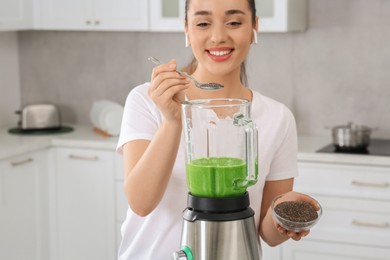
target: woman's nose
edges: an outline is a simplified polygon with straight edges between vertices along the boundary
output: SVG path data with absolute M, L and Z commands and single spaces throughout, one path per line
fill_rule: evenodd
M 221 43 L 226 42 L 227 38 L 227 34 L 224 27 L 222 26 L 213 26 L 212 30 L 211 31 L 211 41 L 214 43 Z

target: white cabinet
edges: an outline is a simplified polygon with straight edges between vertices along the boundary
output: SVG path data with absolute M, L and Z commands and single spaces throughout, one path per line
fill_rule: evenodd
M 323 215 L 308 237 L 297 243 L 289 242 L 282 245 L 280 249 L 284 260 L 320 259 L 332 260 L 367 259 L 389 259 L 390 247 L 390 167 L 368 166 L 344 164 L 337 164 L 302 162 L 299 165 L 300 175 L 295 180 L 295 190 L 310 194 L 318 200 L 323 206 Z
M 256 0 L 257 15 L 259 16 L 259 32 L 277 32 L 300 31 L 304 31 L 307 26 L 307 12 L 308 0 Z M 183 32 L 184 26 L 185 0 L 156 0 L 154 4 L 150 8 L 150 31 L 174 31 Z
M 284 244 L 282 248 L 283 259 L 298 260 L 357 260 L 355 259 L 364 260 L 389 260 L 390 249 L 382 248 L 381 247 L 375 249 L 364 246 L 360 246 L 348 244 L 332 243 L 327 242 L 311 241 L 307 241 L 303 240 L 298 242 L 294 241 L 289 241 Z
M 308 0 L 256 0 L 256 4 L 257 14 L 259 17 L 259 32 L 281 32 L 298 31 L 302 31 L 306 30 L 307 26 L 307 14 Z
M 116 196 L 115 201 L 115 205 L 116 209 L 115 210 L 116 214 L 115 218 L 116 228 L 116 248 L 119 248 L 120 243 L 122 238 L 121 235 L 121 231 L 120 233 L 121 226 L 126 217 L 128 206 L 127 200 L 124 193 L 124 173 L 123 160 L 122 156 L 116 155 L 115 158 L 115 170 L 116 174 L 115 179 Z
M 175 31 L 182 32 L 184 31 L 185 5 L 185 0 L 156 0 L 150 7 L 150 31 Z
M 131 30 L 135 31 L 148 29 L 148 1 L 130 0 L 117 0 L 115 1 L 107 0 L 38 0 L 38 23 L 36 29 L 78 30 Z
M 114 150 L 108 150 L 87 149 L 69 148 L 59 148 L 54 148 L 55 171 L 51 174 L 50 185 L 51 208 L 50 212 L 51 220 L 51 238 L 53 242 L 51 255 L 52 259 L 61 260 L 83 260 L 87 259 L 102 260 L 116 259 L 115 232 L 115 183 Z
M 31 29 L 33 26 L 33 0 L 0 0 L 0 31 L 12 30 L 16 30 Z
M 47 170 L 46 161 L 46 150 L 22 155 L 0 161 L 0 259 L 15 260 L 29 259 L 30 260 L 38 260 L 47 259 L 47 235 L 45 225 L 47 221 L 46 208 L 46 199 L 47 195 L 44 191 L 46 187 L 45 183 Z

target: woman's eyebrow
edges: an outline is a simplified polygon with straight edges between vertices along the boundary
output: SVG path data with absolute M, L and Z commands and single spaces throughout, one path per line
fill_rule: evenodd
M 233 9 L 225 11 L 225 14 L 228 15 L 240 14 L 245 15 L 245 14 L 246 13 L 241 10 L 236 9 Z M 212 15 L 212 12 L 211 11 L 203 10 L 199 10 L 201 11 L 196 11 L 194 14 L 194 16 L 203 16 Z
M 201 10 L 200 11 L 196 11 L 194 14 L 194 16 L 204 16 L 211 15 L 212 13 L 211 11 Z
M 236 9 L 233 9 L 225 11 L 225 14 L 228 15 L 240 14 L 245 15 L 245 14 L 246 13 L 241 10 Z

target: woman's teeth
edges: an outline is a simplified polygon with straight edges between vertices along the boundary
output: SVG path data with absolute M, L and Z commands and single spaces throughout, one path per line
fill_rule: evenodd
M 231 50 L 226 50 L 222 51 L 209 51 L 210 54 L 214 56 L 222 56 L 227 55 L 231 53 Z

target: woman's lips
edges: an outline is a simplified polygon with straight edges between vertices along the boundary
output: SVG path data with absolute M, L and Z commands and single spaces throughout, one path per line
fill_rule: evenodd
M 211 49 L 207 49 L 206 51 L 209 57 L 213 60 L 218 62 L 222 62 L 225 61 L 230 58 L 234 50 L 235 49 L 229 48 L 215 48 Z

